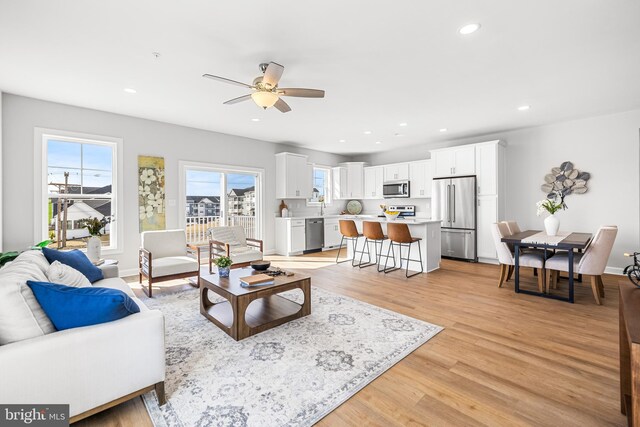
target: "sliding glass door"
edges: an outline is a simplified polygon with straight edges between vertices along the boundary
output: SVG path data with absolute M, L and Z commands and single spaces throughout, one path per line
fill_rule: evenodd
M 226 225 L 239 225 L 243 227 L 247 238 L 261 238 L 260 219 L 260 187 L 261 173 L 254 171 L 230 170 L 220 167 L 197 164 L 184 164 L 181 170 L 184 182 L 183 195 L 185 227 L 188 243 L 201 244 L 208 241 L 208 228 Z

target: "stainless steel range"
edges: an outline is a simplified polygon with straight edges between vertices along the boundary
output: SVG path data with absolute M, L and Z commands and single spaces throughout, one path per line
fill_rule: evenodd
M 401 219 L 409 217 L 415 217 L 415 205 L 390 205 L 386 207 L 388 211 L 396 211 L 400 212 L 397 219 Z M 379 215 L 379 217 L 385 217 L 384 213 Z

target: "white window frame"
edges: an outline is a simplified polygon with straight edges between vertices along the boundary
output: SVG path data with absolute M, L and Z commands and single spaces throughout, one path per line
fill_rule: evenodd
M 327 171 L 327 179 L 325 199 L 324 206 L 329 206 L 333 203 L 332 190 L 332 172 L 333 174 L 332 167 L 324 165 L 313 164 L 312 171 L 312 189 L 313 187 L 313 178 L 315 175 L 315 169 L 319 169 Z M 321 203 L 316 201 L 311 201 L 310 199 L 306 199 L 306 206 L 320 206 Z
M 108 146 L 113 149 L 112 164 L 112 212 L 115 212 L 115 219 L 112 224 L 110 238 L 111 242 L 110 246 L 101 248 L 104 255 L 121 254 L 125 251 L 123 246 L 124 224 L 124 212 L 122 199 L 123 191 L 123 139 L 114 137 L 35 127 L 34 133 L 34 242 L 48 239 L 48 229 L 45 225 L 48 214 L 47 205 L 44 201 L 49 198 L 47 175 L 48 168 L 47 149 L 47 143 L 49 139 Z
M 225 194 L 221 194 L 220 199 L 220 213 L 227 212 L 226 179 L 226 174 L 256 174 L 256 216 L 258 219 L 256 222 L 256 238 L 264 241 L 265 221 L 266 212 L 264 204 L 264 180 L 265 172 L 263 168 L 255 168 L 249 167 L 180 160 L 179 163 L 179 198 L 178 203 L 186 203 L 186 173 L 187 169 L 224 173 L 222 185 Z M 179 223 L 180 228 L 186 229 L 186 210 L 181 208 L 180 212 Z

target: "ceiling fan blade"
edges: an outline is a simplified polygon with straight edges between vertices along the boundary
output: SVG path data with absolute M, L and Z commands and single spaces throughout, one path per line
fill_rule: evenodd
M 283 100 L 280 97 L 277 102 L 274 105 L 275 109 L 276 108 L 283 113 L 285 113 L 291 111 L 291 109 L 289 105 Z
M 282 88 L 277 90 L 278 94 L 282 96 L 304 97 L 309 98 L 324 98 L 325 94 L 324 90 L 311 89 L 301 88 Z
M 263 84 L 267 84 L 274 88 L 278 83 L 282 75 L 285 67 L 281 65 L 274 62 L 270 62 L 265 71 L 264 76 L 262 82 Z
M 224 104 L 228 105 L 235 104 L 241 102 L 246 101 L 251 99 L 251 94 L 250 94 L 231 99 L 223 103 Z
M 203 77 L 208 78 L 222 82 L 231 84 L 247 88 L 254 88 L 253 86 L 240 82 L 222 77 L 209 74 L 203 74 Z

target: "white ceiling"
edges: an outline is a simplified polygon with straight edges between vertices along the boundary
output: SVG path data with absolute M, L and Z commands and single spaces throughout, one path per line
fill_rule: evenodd
M 326 0 L 321 2 L 287 1 L 62 0 L 0 0 L 0 91 L 276 142 L 287 142 L 335 153 L 362 153 L 541 124 L 640 107 L 640 2 L 632 0 L 550 0 L 350 1 Z M 258 63 L 272 60 L 286 66 L 280 86 L 326 89 L 326 99 L 287 98 L 294 111 L 283 114 L 272 108 L 263 112 L 252 101 L 226 107 L 221 102 L 247 93 L 244 89 L 201 78 L 202 73 L 210 73 L 249 83 L 259 74 Z M 480 22 L 483 28 L 470 36 L 460 36 L 458 28 L 469 22 Z M 517 106 L 531 104 L 529 112 L 516 111 Z M 124 93 L 125 87 L 136 88 L 137 94 Z M 157 60 L 150 54 L 155 50 L 163 54 Z M 450 129 L 442 135 L 439 128 Z

